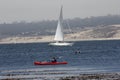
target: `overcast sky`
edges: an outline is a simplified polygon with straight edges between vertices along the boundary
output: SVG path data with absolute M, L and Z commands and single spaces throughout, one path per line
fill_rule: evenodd
M 73 18 L 78 17 L 83 18 L 93 16 L 101 16 L 111 14 L 120 14 L 120 0 L 0 0 L 0 23 L 3 22 L 8 22 L 21 21 L 23 20 L 28 22 L 35 21 L 48 20 L 56 20 L 58 19 L 61 3 L 63 6 L 63 14 L 65 19 L 68 18 Z

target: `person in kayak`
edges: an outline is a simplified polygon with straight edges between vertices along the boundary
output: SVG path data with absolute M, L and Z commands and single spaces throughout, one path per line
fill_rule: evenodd
M 51 61 L 52 62 L 57 62 L 57 61 L 56 57 L 53 57 Z

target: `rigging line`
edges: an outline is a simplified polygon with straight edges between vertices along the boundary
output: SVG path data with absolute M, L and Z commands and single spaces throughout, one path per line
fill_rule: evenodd
M 70 32 L 71 34 L 72 32 L 72 31 L 69 24 L 67 19 L 64 21 L 66 21 L 68 28 Z

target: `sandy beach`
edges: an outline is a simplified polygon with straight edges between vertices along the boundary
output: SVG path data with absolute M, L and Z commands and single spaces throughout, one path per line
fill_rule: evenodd
M 11 37 L 0 39 L 0 44 L 10 44 L 23 43 L 35 43 L 48 42 L 54 42 L 53 38 L 54 40 L 54 36 L 36 36 L 34 37 Z M 69 35 L 64 35 L 66 36 L 64 40 L 67 41 L 87 41 L 100 40 L 120 40 L 119 36 L 118 38 L 91 38 L 93 37 L 89 38 L 86 37 L 82 38 L 84 37 L 79 37 L 75 38 Z

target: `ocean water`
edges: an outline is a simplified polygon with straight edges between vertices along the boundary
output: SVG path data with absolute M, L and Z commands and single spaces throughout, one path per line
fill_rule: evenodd
M 57 47 L 48 45 L 48 43 L 32 43 L 14 44 L 0 44 L 0 79 L 13 78 L 17 78 L 34 79 L 42 80 L 47 79 L 56 79 L 60 77 L 62 77 L 74 75 L 78 75 L 84 73 L 99 73 L 116 72 L 120 72 L 120 41 L 118 40 L 105 40 L 103 41 L 82 41 L 74 42 L 74 44 L 73 46 L 61 47 Z M 33 64 L 35 60 L 36 61 L 47 61 L 51 59 L 51 57 L 55 57 L 54 56 L 59 58 L 58 61 L 66 61 L 69 63 L 66 65 L 52 65 L 40 66 L 36 66 Z M 76 54 L 75 53 L 76 50 L 80 49 L 80 53 Z

